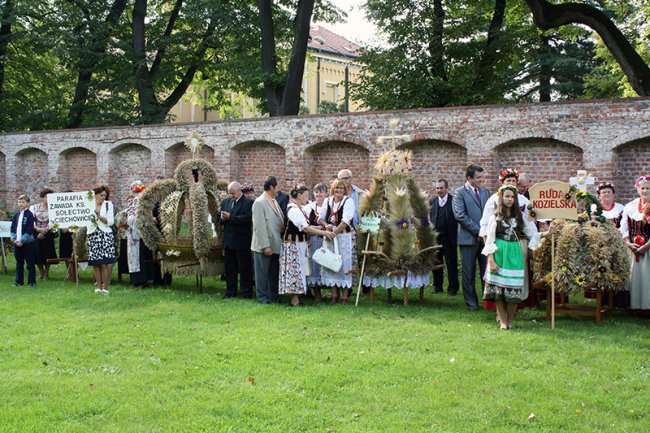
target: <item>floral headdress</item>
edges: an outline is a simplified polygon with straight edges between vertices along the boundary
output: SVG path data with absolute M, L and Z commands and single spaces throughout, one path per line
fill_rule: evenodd
M 130 184 L 130 189 L 135 193 L 139 193 L 145 190 L 146 189 L 146 185 L 140 180 L 136 180 Z
M 615 188 L 613 183 L 609 182 L 604 182 L 600 184 L 599 184 L 597 188 L 597 193 L 600 193 L 600 190 L 610 188 L 615 194 Z
M 254 192 L 254 188 L 252 184 L 249 182 L 244 182 L 242 186 L 242 192 L 245 193 L 250 192 Z
M 645 176 L 640 176 L 635 182 L 635 187 L 638 187 L 640 183 L 647 182 L 649 182 L 650 184 L 650 176 L 644 175 Z
M 498 181 L 501 186 L 507 177 L 511 177 L 514 176 L 518 181 L 519 177 L 519 173 L 517 170 L 510 168 L 506 168 L 501 171 L 499 176 Z
M 513 193 L 514 191 L 515 197 L 518 193 L 518 192 L 517 188 L 511 185 L 503 185 L 498 189 L 497 194 L 501 197 L 506 190 L 511 190 Z

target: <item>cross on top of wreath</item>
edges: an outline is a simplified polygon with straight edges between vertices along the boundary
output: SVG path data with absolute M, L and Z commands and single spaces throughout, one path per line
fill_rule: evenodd
M 592 176 L 587 174 L 586 170 L 578 170 L 575 176 L 569 179 L 570 185 L 575 186 L 580 190 L 586 190 L 587 186 L 595 184 L 596 178 Z
M 389 123 L 391 130 L 391 135 L 387 136 L 379 136 L 377 139 L 378 143 L 382 144 L 386 141 L 390 140 L 393 149 L 395 149 L 397 145 L 397 141 L 405 140 L 404 141 L 411 139 L 410 135 L 406 134 L 402 135 L 396 135 L 397 127 L 399 120 L 396 118 L 392 118 Z

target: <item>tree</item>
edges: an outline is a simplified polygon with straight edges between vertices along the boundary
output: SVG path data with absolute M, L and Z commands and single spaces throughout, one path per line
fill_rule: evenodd
M 320 17 L 329 22 L 339 19 L 341 12 L 326 0 L 317 1 L 313 0 L 281 1 L 274 4 L 273 0 L 258 0 L 259 14 L 259 25 L 261 36 L 261 66 L 265 108 L 270 116 L 295 115 L 299 113 L 301 98 L 301 88 L 309 38 L 310 23 L 313 17 Z M 286 61 L 285 56 L 278 52 L 278 45 L 282 46 L 283 42 L 291 47 L 288 56 L 288 63 L 285 68 Z M 287 11 L 292 13 L 291 19 L 287 20 Z
M 599 35 L 623 71 L 632 87 L 639 96 L 650 96 L 650 68 L 621 31 L 604 12 L 588 4 L 578 3 L 567 3 L 555 5 L 545 0 L 525 0 L 532 12 L 535 23 L 540 28 L 545 30 L 557 28 L 570 24 L 582 24 L 588 26 Z

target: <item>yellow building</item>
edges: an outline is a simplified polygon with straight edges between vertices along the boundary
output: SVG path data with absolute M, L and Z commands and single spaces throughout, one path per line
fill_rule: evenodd
M 354 83 L 359 79 L 361 66 L 357 61 L 360 47 L 356 44 L 319 25 L 313 25 L 310 30 L 310 38 L 302 86 L 303 107 L 301 111 L 313 114 L 321 112 L 323 108 L 330 109 L 335 105 L 343 111 L 359 111 L 359 104 L 345 97 L 350 94 L 345 82 Z M 250 98 L 235 94 L 230 95 L 232 100 L 237 99 L 235 106 L 239 107 L 231 112 L 222 113 L 206 110 L 204 106 L 197 103 L 190 90 L 171 110 L 170 114 L 173 118 L 172 123 L 181 123 L 211 121 L 227 118 L 244 118 L 259 117 L 263 115 L 257 110 L 257 101 Z

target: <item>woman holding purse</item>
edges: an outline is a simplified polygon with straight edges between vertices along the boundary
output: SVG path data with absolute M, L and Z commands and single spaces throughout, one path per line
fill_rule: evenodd
M 307 250 L 309 235 L 326 237 L 331 240 L 336 234 L 309 225 L 309 217 L 303 208 L 309 201 L 308 187 L 300 186 L 291 190 L 290 195 L 291 199 L 287 207 L 287 222 L 280 254 L 279 294 L 292 294 L 289 306 L 297 306 L 301 305 L 299 296 L 307 293 L 307 268 L 309 260 L 307 256 Z
M 355 253 L 352 236 L 355 207 L 353 200 L 348 197 L 350 191 L 342 180 L 338 179 L 333 182 L 330 192 L 330 197 L 327 201 L 327 206 L 323 207 L 320 218 L 327 223 L 326 230 L 334 232 L 342 260 L 342 265 L 338 272 L 334 272 L 326 268 L 321 268 L 321 278 L 323 286 L 332 287 L 332 297 L 329 304 L 336 304 L 339 300 L 339 288 L 342 292 L 341 303 L 348 304 L 349 290 L 352 286 L 352 276 L 349 272 L 352 268 L 352 257 Z M 331 244 L 325 243 L 329 249 L 335 249 Z

